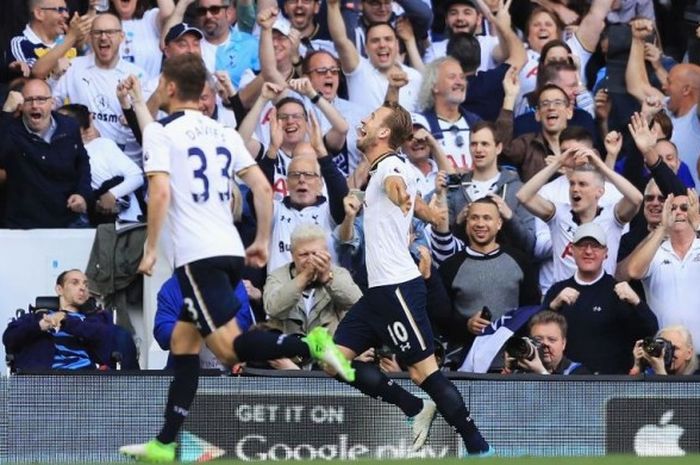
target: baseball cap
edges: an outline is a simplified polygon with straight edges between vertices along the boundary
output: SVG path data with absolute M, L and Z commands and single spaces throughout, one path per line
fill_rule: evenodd
M 470 6 L 477 10 L 477 11 L 481 11 L 480 10 L 478 6 L 474 0 L 448 0 L 444 2 L 444 11 L 447 12 L 451 6 L 456 5 L 463 5 Z
M 601 245 L 605 246 L 607 245 L 606 234 L 602 227 L 596 223 L 586 223 L 579 226 L 575 233 L 573 237 L 573 243 L 576 244 L 584 239 L 589 238 L 593 239 Z
M 189 25 L 183 22 L 184 23 L 179 23 L 171 27 L 164 39 L 166 45 L 172 41 L 178 39 L 184 35 L 184 34 L 191 33 L 198 37 L 199 39 L 203 39 L 203 33 L 199 29 Z
M 276 30 L 288 38 L 290 32 L 291 26 L 288 20 L 279 14 L 272 27 L 273 30 Z
M 422 114 L 416 113 L 411 113 L 412 125 L 417 125 L 422 126 L 425 130 L 430 130 L 430 126 L 426 118 Z

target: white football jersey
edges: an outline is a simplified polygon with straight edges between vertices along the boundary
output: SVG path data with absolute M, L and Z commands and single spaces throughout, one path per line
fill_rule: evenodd
M 164 172 L 169 174 L 171 194 L 168 222 L 174 242 L 176 267 L 201 259 L 217 256 L 244 256 L 244 248 L 233 222 L 231 207 L 231 183 L 234 174 L 256 164 L 239 134 L 197 111 L 187 110 L 177 112 L 158 122 L 151 123 L 145 128 L 143 137 L 144 169 L 146 173 Z
M 366 190 L 364 205 L 363 223 L 365 242 L 365 253 L 369 287 L 373 287 L 403 283 L 421 275 L 409 252 L 409 236 L 417 190 L 415 180 L 411 175 L 413 171 L 408 162 L 396 155 L 389 155 L 378 163 L 372 172 Z M 406 215 L 387 197 L 384 187 L 386 179 L 395 175 L 405 181 L 407 193 L 411 196 L 412 207 Z
M 554 215 L 547 223 L 551 232 L 552 252 L 554 265 L 553 282 L 564 280 L 573 276 L 577 268 L 572 253 L 572 239 L 579 226 L 574 220 L 570 204 L 555 203 L 556 211 Z M 614 275 L 617 264 L 617 257 L 620 241 L 625 225 L 619 222 L 614 212 L 614 205 L 602 207 L 600 213 L 591 221 L 600 225 L 606 233 L 608 253 L 602 267 L 610 274 Z
M 325 197 L 319 197 L 317 203 L 300 209 L 294 208 L 291 204 L 287 196 L 284 200 L 274 200 L 273 224 L 267 270 L 270 272 L 292 261 L 291 248 L 291 235 L 295 228 L 302 224 L 314 224 L 324 229 L 328 234 L 327 239 L 328 249 L 335 263 L 336 257 L 332 233 L 336 226 L 330 212 L 329 204 Z
M 132 160 L 141 166 L 141 147 L 137 142 L 131 130 L 126 123 L 116 92 L 116 88 L 120 81 L 126 79 L 129 75 L 133 75 L 142 80 L 144 76 L 143 70 L 137 66 L 122 60 L 112 69 L 99 68 L 95 63 L 94 54 L 75 58 L 72 62 L 71 66 L 60 79 L 53 90 L 53 94 L 59 106 L 68 103 L 74 103 L 86 105 L 94 118 L 94 123 L 101 136 L 113 140 L 124 152 Z

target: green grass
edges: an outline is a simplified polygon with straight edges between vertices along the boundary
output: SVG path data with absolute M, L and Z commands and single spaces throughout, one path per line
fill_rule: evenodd
M 507 458 L 494 457 L 490 458 L 466 461 L 456 458 L 427 460 L 415 459 L 393 460 L 367 460 L 345 461 L 338 460 L 332 461 L 266 461 L 244 462 L 236 460 L 216 460 L 208 463 L 215 465 L 240 465 L 244 463 L 263 464 L 310 465 L 335 464 L 367 465 L 380 463 L 384 465 L 425 465 L 429 464 L 446 465 L 465 465 L 465 463 L 472 463 L 488 465 L 606 465 L 695 465 L 700 464 L 700 454 L 674 458 L 642 458 L 633 456 L 617 455 L 610 456 L 588 457 L 529 457 Z M 102 463 L 101 465 L 110 465 Z

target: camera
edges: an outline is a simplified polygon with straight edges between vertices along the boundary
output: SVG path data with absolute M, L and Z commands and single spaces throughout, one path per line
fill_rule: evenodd
M 663 338 L 657 337 L 658 338 L 648 337 L 643 339 L 642 346 L 643 350 L 650 356 L 656 358 L 661 357 L 662 353 L 664 356 L 664 364 L 667 368 L 671 366 L 675 349 L 671 342 Z
M 462 184 L 463 180 L 463 174 L 456 173 L 454 174 L 448 174 L 447 176 L 446 183 L 448 188 L 453 188 L 451 189 L 457 188 Z
M 528 337 L 511 337 L 506 342 L 504 348 L 505 352 L 511 357 L 517 360 L 533 360 L 538 353 L 541 360 L 544 352 L 541 345 L 538 341 Z

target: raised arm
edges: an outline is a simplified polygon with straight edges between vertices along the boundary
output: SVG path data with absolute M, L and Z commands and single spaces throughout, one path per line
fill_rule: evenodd
M 300 94 L 305 96 L 318 107 L 331 125 L 331 127 L 324 136 L 326 146 L 333 152 L 339 152 L 345 144 L 349 128 L 347 121 L 339 111 L 318 92 L 314 89 L 312 83 L 306 76 L 302 78 L 294 79 L 289 81 L 290 88 Z
M 403 41 L 410 66 L 422 73 L 424 70 L 424 64 L 419 50 L 418 49 L 416 38 L 412 26 L 411 22 L 407 16 L 401 16 L 396 23 L 396 35 Z
M 623 223 L 627 223 L 631 221 L 638 211 L 642 204 L 643 200 L 643 195 L 633 184 L 605 164 L 601 158 L 591 150 L 586 152 L 589 162 L 599 170 L 604 176 L 609 181 L 622 193 L 623 197 L 615 206 L 615 212 L 617 219 Z
M 422 0 L 395 0 L 404 10 L 404 17 L 410 20 L 411 25 L 417 39 L 423 39 L 427 37 L 433 22 L 433 13 L 430 7 Z
M 260 30 L 259 54 L 261 69 L 261 74 L 264 80 L 282 86 L 286 84 L 286 77 L 282 75 L 278 69 L 273 45 L 272 30 L 274 24 L 279 14 L 279 9 L 275 7 L 262 10 L 258 13 L 257 20 Z
M 650 265 L 657 251 L 665 239 L 669 225 L 673 222 L 673 214 L 670 208 L 673 195 L 669 195 L 665 201 L 662 213 L 662 223 L 658 226 L 639 244 L 622 265 L 618 271 L 616 271 L 616 275 L 622 278 L 635 279 L 641 279 L 647 274 Z
M 593 0 L 590 8 L 588 12 L 581 22 L 575 34 L 581 44 L 587 51 L 592 52 L 596 50 L 601 34 L 605 26 L 605 19 L 610 10 L 614 0 Z
M 503 0 L 500 0 L 498 9 L 495 16 L 490 10 L 482 1 L 480 5 L 485 16 L 495 27 L 499 41 L 499 45 L 494 53 L 499 60 L 507 63 L 519 70 L 524 66 L 527 61 L 527 53 L 522 40 L 517 35 L 512 28 L 512 22 L 509 10 L 512 0 L 507 0 L 504 4 Z
M 157 24 L 162 34 L 164 26 L 168 23 L 166 22 L 175 10 L 176 6 L 174 0 L 157 0 L 157 4 L 159 11 L 157 20 Z M 178 2 L 182 4 L 182 1 Z
M 249 152 L 255 156 L 260 152 L 261 144 L 253 138 L 253 134 L 258 124 L 263 108 L 268 102 L 277 98 L 281 95 L 283 88 L 273 83 L 265 83 L 260 94 L 256 100 L 252 107 L 238 127 L 238 131 L 244 141 Z
M 339 56 L 343 72 L 347 74 L 353 72 L 358 66 L 360 61 L 360 57 L 356 48 L 352 41 L 348 38 L 345 24 L 341 13 L 340 4 L 340 0 L 327 0 L 327 19 L 329 31 L 334 44 Z
M 187 8 L 197 0 L 179 0 L 172 10 L 167 18 L 163 22 L 161 26 L 160 33 L 161 38 L 160 43 L 161 50 L 164 48 L 164 39 L 170 29 L 175 25 L 183 22 Z M 160 9 L 159 16 L 164 12 Z
M 653 33 L 653 21 L 646 19 L 638 19 L 631 21 L 632 42 L 625 73 L 625 81 L 628 93 L 636 98 L 641 104 L 647 97 L 662 94 L 650 84 L 646 69 L 644 55 L 644 38 Z
M 51 49 L 44 55 L 35 62 L 31 70 L 32 76 L 37 78 L 44 79 L 48 78 L 59 63 L 59 60 L 65 56 L 73 47 L 77 47 L 89 34 L 94 16 L 87 15 L 79 16 L 76 12 L 70 21 L 68 31 L 64 37 L 64 41 Z
M 534 215 L 546 222 L 552 218 L 556 211 L 555 205 L 550 201 L 540 196 L 538 192 L 561 167 L 570 159 L 574 152 L 569 149 L 561 154 L 553 156 L 553 161 L 524 184 L 515 196 L 525 207 L 529 211 Z

